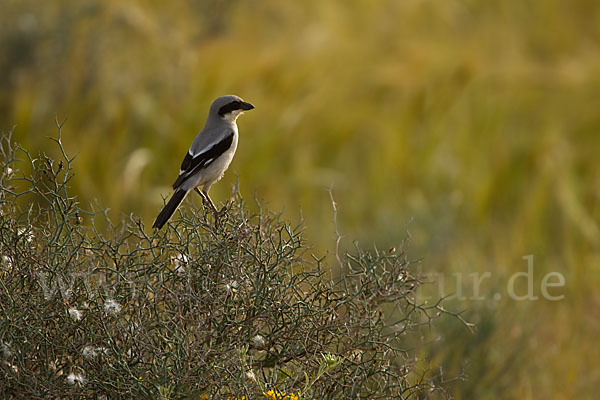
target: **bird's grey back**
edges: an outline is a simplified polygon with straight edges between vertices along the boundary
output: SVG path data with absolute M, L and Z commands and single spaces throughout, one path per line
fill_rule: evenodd
M 235 123 L 219 119 L 219 123 L 207 124 L 201 132 L 197 135 L 190 148 L 191 154 L 194 155 L 199 154 L 205 150 L 207 150 L 218 143 L 231 133 L 237 134 L 237 127 Z

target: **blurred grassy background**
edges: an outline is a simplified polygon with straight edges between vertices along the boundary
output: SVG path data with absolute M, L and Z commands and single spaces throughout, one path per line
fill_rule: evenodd
M 600 391 L 600 229 L 600 165 L 600 4 L 595 0 L 508 0 L 493 2 L 469 0 L 365 0 L 284 2 L 276 1 L 141 1 L 93 0 L 69 1 L 4 0 L 0 5 L 0 129 L 7 132 L 15 124 L 14 138 L 25 147 L 43 150 L 51 145 L 45 137 L 55 135 L 54 117 L 68 120 L 63 132 L 66 149 L 77 156 L 74 185 L 84 201 L 96 199 L 116 214 L 136 212 L 150 225 L 168 191 L 191 140 L 203 125 L 209 103 L 220 94 L 235 93 L 256 104 L 256 109 L 240 118 L 240 147 L 227 176 L 210 191 L 215 201 L 225 201 L 237 175 L 245 198 L 256 196 L 275 209 L 285 208 L 292 219 L 302 210 L 309 237 L 321 251 L 333 247 L 332 211 L 327 190 L 332 184 L 340 209 L 340 229 L 349 237 L 385 248 L 401 242 L 411 217 L 412 255 L 424 258 L 424 270 L 445 273 L 448 294 L 456 290 L 452 273 L 493 273 L 481 286 L 482 301 L 455 301 L 479 327 L 473 335 L 454 322 L 432 328 L 442 339 L 425 347 L 427 355 L 451 377 L 464 370 L 468 380 L 451 384 L 452 393 L 457 399 L 534 398 L 594 398 Z M 536 295 L 544 274 L 556 270 L 565 276 L 566 286 L 550 293 L 566 295 L 563 301 L 493 301 L 492 293 L 505 293 L 510 274 L 527 269 L 523 256 L 534 254 Z M 470 278 L 463 283 L 467 294 Z

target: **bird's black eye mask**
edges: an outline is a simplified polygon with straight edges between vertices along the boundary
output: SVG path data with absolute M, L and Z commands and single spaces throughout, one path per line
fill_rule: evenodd
M 223 117 L 227 114 L 232 112 L 236 110 L 242 109 L 242 105 L 240 101 L 233 101 L 221 107 L 218 112 L 219 116 Z
M 232 112 L 238 110 L 246 111 L 254 109 L 254 106 L 251 104 L 243 101 L 239 101 L 235 100 L 221 107 L 218 112 L 219 116 L 223 117 L 227 114 Z

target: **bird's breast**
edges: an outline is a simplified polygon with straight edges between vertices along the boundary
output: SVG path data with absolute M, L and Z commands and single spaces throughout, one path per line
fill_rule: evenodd
M 227 169 L 231 163 L 238 145 L 238 136 L 237 131 L 234 131 L 234 136 L 230 147 L 219 157 L 206 167 L 201 175 L 200 182 L 195 186 L 202 186 L 207 184 L 211 184 L 221 179 Z

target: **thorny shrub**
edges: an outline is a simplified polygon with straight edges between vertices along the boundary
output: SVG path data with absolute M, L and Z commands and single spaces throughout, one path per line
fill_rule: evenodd
M 0 397 L 7 398 L 177 398 L 246 399 L 271 398 L 328 399 L 423 398 L 439 388 L 429 373 L 419 370 L 413 353 L 403 347 L 411 335 L 418 335 L 416 326 L 428 322 L 441 308 L 439 303 L 427 306 L 416 304 L 414 293 L 419 284 L 404 253 L 355 250 L 339 255 L 334 269 L 327 266 L 324 259 L 310 255 L 299 226 L 292 227 L 277 214 L 259 207 L 251 213 L 238 193 L 233 194 L 228 210 L 220 219 L 205 211 L 184 206 L 164 229 L 155 233 L 133 215 L 113 224 L 104 211 L 85 211 L 69 191 L 69 182 L 73 177 L 73 160 L 64 153 L 59 126 L 58 137 L 53 139 L 59 151 L 58 161 L 43 155 L 34 158 L 4 135 L 1 145 L 0 210 Z

